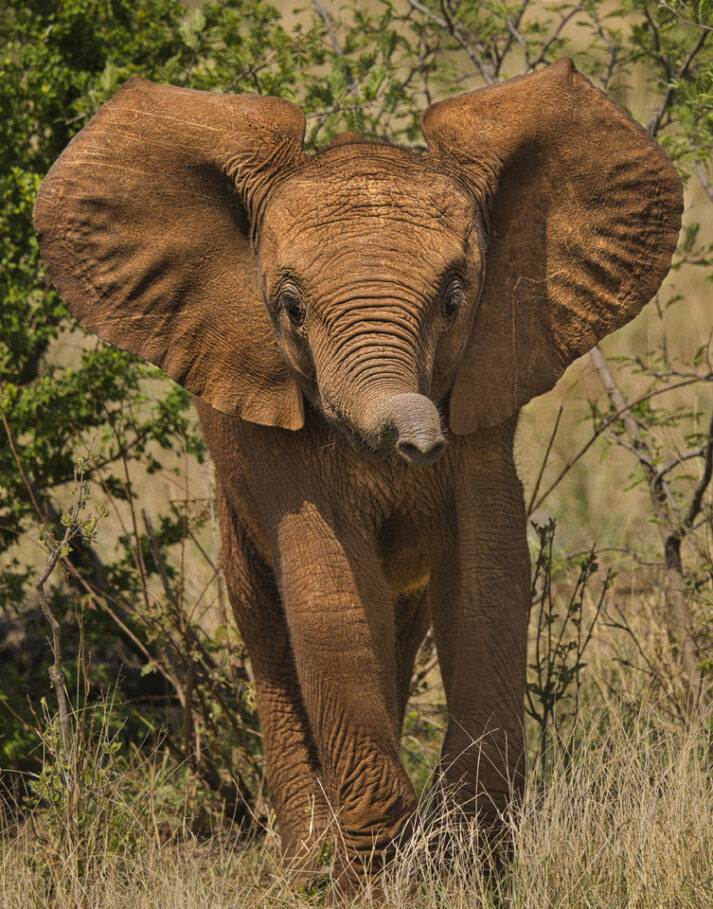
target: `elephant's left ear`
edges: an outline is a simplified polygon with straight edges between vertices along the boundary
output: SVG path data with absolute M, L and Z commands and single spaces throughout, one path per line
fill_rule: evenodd
M 425 111 L 421 121 L 433 163 L 464 178 L 478 196 L 490 237 L 483 294 L 468 346 L 451 391 L 449 420 L 452 431 L 462 434 L 503 421 L 531 398 L 550 389 L 572 361 L 592 347 L 602 337 L 631 320 L 654 295 L 669 268 L 681 221 L 682 189 L 680 178 L 664 152 L 630 117 L 563 59 L 541 72 L 438 103 Z

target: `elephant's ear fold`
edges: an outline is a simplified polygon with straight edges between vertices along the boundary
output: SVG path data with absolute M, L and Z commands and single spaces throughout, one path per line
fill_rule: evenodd
M 217 409 L 258 423 L 296 429 L 303 423 L 302 398 L 278 348 L 257 281 L 250 234 L 271 186 L 301 158 L 305 117 L 295 105 L 277 98 L 202 92 L 154 84 L 135 76 L 104 106 L 63 152 L 40 187 L 34 217 L 41 251 L 56 288 L 78 320 L 101 337 L 148 360 Z
M 422 124 L 435 165 L 456 173 L 472 187 L 481 205 L 490 236 L 483 293 L 467 349 L 451 390 L 449 419 L 452 431 L 463 434 L 504 420 L 531 398 L 550 389 L 569 364 L 605 335 L 632 319 L 656 292 L 668 269 L 680 226 L 682 187 L 678 175 L 663 151 L 628 115 L 598 90 L 565 59 L 534 75 L 519 78 L 435 104 L 423 113 Z

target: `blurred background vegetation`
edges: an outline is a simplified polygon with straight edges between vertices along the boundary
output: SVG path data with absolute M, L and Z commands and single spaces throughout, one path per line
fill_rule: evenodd
M 710 690 L 713 673 L 713 577 L 712 528 L 713 414 L 710 288 L 713 266 L 713 6 L 712 0 L 415 0 L 291 3 L 232 0 L 184 5 L 166 0 L 6 0 L 0 22 L 0 760 L 6 842 L 29 830 L 34 847 L 24 840 L 25 867 L 53 899 L 75 899 L 106 855 L 134 856 L 150 842 L 198 841 L 228 831 L 259 838 L 269 823 L 248 659 L 233 624 L 222 581 L 212 470 L 188 395 L 152 368 L 88 335 L 75 323 L 50 285 L 38 254 L 30 216 L 38 184 L 69 140 L 130 75 L 205 90 L 275 94 L 297 102 L 307 114 L 307 147 L 320 147 L 344 129 L 424 150 L 418 115 L 431 101 L 541 68 L 564 55 L 628 111 L 668 150 L 686 184 L 684 227 L 670 276 L 641 317 L 572 366 L 556 390 L 526 407 L 519 428 L 518 457 L 532 523 L 533 621 L 527 704 L 533 787 L 540 800 L 608 747 L 614 727 L 639 748 L 653 728 L 661 738 L 660 755 L 685 755 L 699 789 L 695 804 L 713 806 L 710 796 Z M 428 639 L 421 654 L 405 731 L 404 756 L 419 786 L 426 787 L 435 758 L 444 706 L 432 644 Z M 687 893 L 680 876 L 702 883 L 713 874 L 713 843 L 708 835 L 694 861 L 671 878 L 672 893 Z M 521 905 L 553 905 L 551 869 L 541 892 L 529 879 Z M 561 905 L 581 905 L 564 888 Z M 669 905 L 659 892 L 655 900 L 631 905 Z M 562 843 L 573 841 L 562 820 Z M 551 861 L 563 863 L 550 842 Z

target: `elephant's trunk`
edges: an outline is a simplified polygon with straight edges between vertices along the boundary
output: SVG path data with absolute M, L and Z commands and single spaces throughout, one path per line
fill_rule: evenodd
M 409 463 L 420 466 L 432 464 L 442 455 L 447 445 L 437 407 L 423 392 L 429 389 L 432 364 L 420 349 L 421 325 L 415 316 L 409 315 L 417 306 L 407 299 L 380 299 L 378 307 L 370 300 L 344 308 L 344 312 L 315 343 L 312 349 L 321 406 L 328 420 L 347 430 L 347 437 L 377 452 L 395 451 Z
M 406 461 L 417 466 L 426 466 L 438 460 L 448 446 L 442 430 L 441 419 L 437 409 L 431 400 L 423 395 L 407 391 L 378 399 L 369 415 L 369 422 L 378 447 L 383 448 L 393 446 Z

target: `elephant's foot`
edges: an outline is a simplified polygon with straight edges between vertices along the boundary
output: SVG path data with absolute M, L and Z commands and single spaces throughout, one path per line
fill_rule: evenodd
M 391 843 L 364 854 L 348 850 L 341 832 L 335 826 L 324 833 L 320 840 L 302 841 L 298 844 L 291 843 L 283 852 L 285 866 L 294 887 L 313 899 L 319 897 L 321 905 L 341 907 L 367 892 L 374 897 L 375 888 L 379 888 L 378 875 L 394 855 L 395 846 Z
M 427 846 L 428 858 L 424 864 L 432 870 L 439 870 L 448 879 L 475 872 L 491 883 L 488 889 L 495 894 L 500 893 L 512 864 L 514 849 L 514 809 L 518 796 L 518 790 L 495 790 L 485 791 L 481 784 L 476 788 L 472 780 L 463 777 L 455 783 L 442 777 L 433 786 L 423 822 L 422 837 Z
M 328 886 L 331 877 L 336 840 L 332 824 L 328 824 L 325 818 L 314 814 L 311 818 L 308 826 L 303 829 L 289 828 L 281 832 L 281 853 L 284 867 L 296 889 L 302 889 L 309 894 L 315 894 Z
M 336 846 L 333 874 L 334 905 L 341 905 L 346 899 L 353 899 L 361 895 L 368 898 L 368 903 L 379 905 L 384 901 L 381 878 L 384 871 L 395 858 L 413 834 L 415 823 L 415 812 L 411 811 L 407 816 L 402 818 L 388 829 L 377 832 L 362 832 L 350 831 L 343 826 L 339 830 L 340 836 Z

